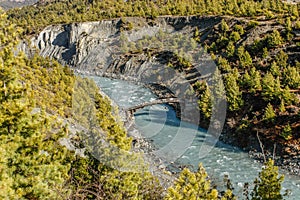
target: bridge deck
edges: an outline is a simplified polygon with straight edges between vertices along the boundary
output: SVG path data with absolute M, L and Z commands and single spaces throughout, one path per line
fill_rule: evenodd
M 131 112 L 133 112 L 138 109 L 144 108 L 144 107 L 158 104 L 171 103 L 178 103 L 180 102 L 179 99 L 175 98 L 168 98 L 166 99 L 160 99 L 149 102 L 145 102 L 129 108 L 127 110 Z

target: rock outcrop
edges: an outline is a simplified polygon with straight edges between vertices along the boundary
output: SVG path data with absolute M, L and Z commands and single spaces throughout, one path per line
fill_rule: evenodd
M 31 40 L 33 45 L 39 49 L 42 56 L 48 56 L 56 59 L 62 63 L 69 65 L 77 69 L 88 70 L 97 70 L 102 69 L 102 72 L 106 72 L 105 71 L 120 53 L 121 46 L 120 41 L 122 34 L 128 38 L 128 42 L 134 42 L 146 36 L 153 36 L 162 30 L 171 34 L 181 32 L 187 34 L 191 34 L 196 26 L 201 30 L 219 23 L 221 19 L 216 17 L 160 17 L 155 20 L 140 18 L 129 18 L 121 19 L 105 20 L 98 22 L 75 23 L 66 25 L 55 25 L 46 27 L 44 30 Z M 133 24 L 132 30 L 125 30 L 128 23 Z
M 216 17 L 160 17 L 154 20 L 141 18 L 131 18 L 107 20 L 96 22 L 76 23 L 65 25 L 61 25 L 49 26 L 31 40 L 32 45 L 39 49 L 41 56 L 54 58 L 64 65 L 68 65 L 73 68 L 78 72 L 87 72 L 102 76 L 106 76 L 124 79 L 128 79 L 147 84 L 153 84 L 162 85 L 169 89 L 175 96 L 181 99 L 180 108 L 180 117 L 184 120 L 198 123 L 200 118 L 197 108 L 197 99 L 192 95 L 188 95 L 186 91 L 190 90 L 190 84 L 192 77 L 188 80 L 188 75 L 179 72 L 173 68 L 169 67 L 164 56 L 170 53 L 167 49 L 160 50 L 158 54 L 151 54 L 147 49 L 142 52 L 130 52 L 124 53 L 122 43 L 126 40 L 126 45 L 134 43 L 143 38 L 155 36 L 161 31 L 166 32 L 171 35 L 180 33 L 191 36 L 194 32 L 196 27 L 201 31 L 207 30 L 208 27 L 212 27 L 220 22 L 222 18 Z M 201 57 L 202 62 L 197 63 L 199 66 L 195 68 L 192 73 L 194 82 L 202 75 L 209 74 L 215 65 L 211 60 L 209 55 Z M 22 49 L 26 50 L 24 44 Z

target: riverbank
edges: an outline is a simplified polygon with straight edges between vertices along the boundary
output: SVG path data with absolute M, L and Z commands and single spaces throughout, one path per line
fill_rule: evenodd
M 274 145 L 267 142 L 264 137 L 262 144 L 264 149 L 261 149 L 261 145 L 259 143 L 259 138 L 255 137 L 252 135 L 248 137 L 249 146 L 245 147 L 244 145 L 239 142 L 241 138 L 235 138 L 235 133 L 225 124 L 222 132 L 219 138 L 219 140 L 227 144 L 235 146 L 240 148 L 247 152 L 248 152 L 249 157 L 262 163 L 263 163 L 270 158 L 274 160 L 276 165 L 280 167 L 281 169 L 285 170 L 290 174 L 300 176 L 300 155 L 297 155 L 296 149 L 292 146 L 288 147 L 290 155 L 277 155 L 274 151 L 276 152 L 276 148 L 284 148 L 279 144 L 274 150 Z M 166 98 L 175 97 L 173 93 L 165 87 L 158 84 L 152 84 L 145 87 L 149 88 L 156 95 L 160 98 Z M 174 109 L 178 118 L 180 119 L 180 104 L 176 103 L 171 103 L 170 106 L 172 106 Z M 206 123 L 200 121 L 197 125 L 201 127 L 205 126 Z
M 219 140 L 227 144 L 232 145 L 238 147 L 247 152 L 250 158 L 257 160 L 263 163 L 265 158 L 274 158 L 276 165 L 285 170 L 290 174 L 300 176 L 300 165 L 299 158 L 295 152 L 293 151 L 293 147 L 290 148 L 291 155 L 283 155 L 283 156 L 276 154 L 273 156 L 274 145 L 267 143 L 265 138 L 260 138 L 264 147 L 264 155 L 263 153 L 257 137 L 253 134 L 249 134 L 248 137 L 242 138 L 238 138 L 234 132 L 225 123 L 224 128 Z M 159 84 L 146 84 L 142 83 L 136 78 L 123 75 L 119 74 L 99 73 L 83 71 L 85 72 L 79 72 L 86 75 L 90 75 L 103 76 L 109 78 L 118 79 L 126 81 L 131 82 L 138 85 L 142 85 L 148 88 L 159 98 L 166 98 L 175 97 L 175 95 L 167 88 Z M 138 132 L 134 126 L 134 120 L 127 116 L 127 120 L 123 118 L 128 130 L 131 130 L 129 134 L 137 139 L 135 151 L 139 151 L 139 148 L 145 152 L 153 151 L 155 147 L 151 146 L 151 141 L 147 141 L 143 140 L 141 136 Z M 161 171 L 160 168 L 166 169 L 161 163 L 161 161 L 156 164 L 157 159 L 153 157 L 151 163 L 156 165 L 156 169 L 153 169 L 153 171 Z M 176 103 L 172 103 L 171 105 L 174 109 L 178 118 L 180 118 L 180 104 Z M 283 148 L 280 144 L 276 146 L 277 150 Z M 248 146 L 241 142 L 247 139 Z M 203 127 L 200 121 L 198 124 L 201 127 Z M 160 174 L 161 177 L 165 176 Z M 122 115 L 127 115 L 123 113 Z
M 163 161 L 153 153 L 156 149 L 151 142 L 151 140 L 148 140 L 143 137 L 137 128 L 135 124 L 133 116 L 129 116 L 127 111 L 124 109 L 120 109 L 118 105 L 107 95 L 100 89 L 101 95 L 106 97 L 110 99 L 112 106 L 118 108 L 118 113 L 117 113 L 127 132 L 128 137 L 132 137 L 132 151 L 138 153 L 142 153 L 143 155 L 144 161 L 148 167 L 150 173 L 157 177 L 161 185 L 165 192 L 166 192 L 169 187 L 173 185 L 175 178 L 176 180 L 176 173 L 171 173 L 163 163 Z M 80 73 L 83 75 L 88 75 L 86 74 Z

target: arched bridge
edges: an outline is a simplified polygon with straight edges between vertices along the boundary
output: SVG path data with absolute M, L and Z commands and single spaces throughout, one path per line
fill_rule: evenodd
M 144 107 L 158 104 L 173 103 L 178 103 L 180 102 L 178 98 L 166 98 L 162 99 L 158 99 L 150 102 L 145 102 L 129 108 L 126 110 L 131 114 L 133 114 L 136 110 L 144 108 Z

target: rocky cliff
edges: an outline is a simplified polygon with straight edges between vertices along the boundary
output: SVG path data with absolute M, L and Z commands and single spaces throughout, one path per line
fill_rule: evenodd
M 129 18 L 121 19 L 105 20 L 98 22 L 93 22 L 77 23 L 65 25 L 56 25 L 47 27 L 40 33 L 36 37 L 32 38 L 32 42 L 40 51 L 42 55 L 52 57 L 64 64 L 66 64 L 78 69 L 89 70 L 97 70 L 102 68 L 103 73 L 109 65 L 114 62 L 115 58 L 120 54 L 120 36 L 124 35 L 128 38 L 128 42 L 135 42 L 146 36 L 153 36 L 162 30 L 171 34 L 181 32 L 185 34 L 192 34 L 196 26 L 201 30 L 211 27 L 220 22 L 221 18 L 211 17 L 160 17 L 155 20 L 140 18 Z M 127 30 L 126 29 L 129 23 L 132 27 Z
M 32 45 L 38 48 L 42 56 L 54 58 L 64 65 L 68 65 L 73 68 L 78 72 L 91 73 L 99 75 L 125 79 L 139 82 L 150 85 L 158 85 L 166 87 L 175 96 L 181 99 L 181 112 L 179 116 L 184 120 L 191 121 L 197 123 L 199 120 L 199 114 L 197 108 L 197 98 L 193 95 L 186 95 L 191 87 L 190 83 L 195 83 L 199 77 L 210 75 L 215 65 L 208 55 L 203 54 L 194 69 L 187 72 L 183 72 L 175 69 L 168 66 L 167 57 L 174 56 L 174 52 L 168 46 L 160 49 L 155 48 L 155 52 L 149 48 L 145 47 L 140 51 L 134 51 L 130 49 L 130 45 L 135 44 L 140 40 L 144 38 L 150 38 L 162 32 L 171 35 L 180 34 L 192 37 L 196 28 L 201 31 L 207 31 L 208 28 L 220 23 L 221 18 L 215 17 L 162 17 L 155 19 L 131 18 L 107 20 L 96 22 L 77 23 L 65 25 L 61 25 L 49 26 L 31 40 Z M 27 50 L 24 44 L 22 49 Z M 126 43 L 124 47 L 124 40 Z

